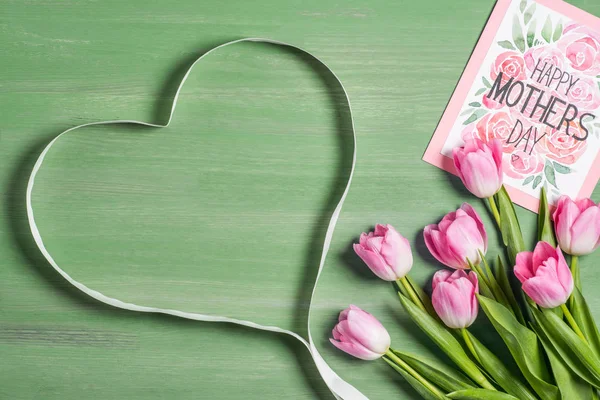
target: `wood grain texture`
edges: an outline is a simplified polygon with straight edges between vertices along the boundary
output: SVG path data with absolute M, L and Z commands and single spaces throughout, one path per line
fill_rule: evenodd
M 326 341 L 339 310 L 352 302 L 372 312 L 388 327 L 396 347 L 427 354 L 434 348 L 401 313 L 390 286 L 372 278 L 349 249 L 358 234 L 378 221 L 392 223 L 410 238 L 418 255 L 413 275 L 424 284 L 437 268 L 424 249 L 420 229 L 469 199 L 455 179 L 419 161 L 492 7 L 493 1 L 458 0 L 450 2 L 379 1 L 178 1 L 4 1 L 0 4 L 0 110 L 0 179 L 2 210 L 0 217 L 0 398 L 21 399 L 281 399 L 331 398 L 302 346 L 289 338 L 228 325 L 200 323 L 115 310 L 91 300 L 64 282 L 41 258 L 30 237 L 24 213 L 24 188 L 34 160 L 46 141 L 67 127 L 85 122 L 123 118 L 163 122 L 181 76 L 195 58 L 213 45 L 242 36 L 268 37 L 297 44 L 321 57 L 342 78 L 353 102 L 359 147 L 356 177 L 341 218 L 314 305 L 312 332 L 323 354 L 337 372 L 371 398 L 416 399 L 410 388 L 383 364 L 355 361 L 332 348 Z M 49 155 L 33 198 L 40 228 L 55 259 L 76 278 L 109 295 L 140 303 L 244 318 L 306 332 L 307 304 L 326 224 L 348 174 L 350 151 L 347 111 L 337 89 L 318 66 L 298 54 L 267 45 L 242 44 L 212 55 L 195 69 L 183 90 L 173 125 L 169 129 L 88 128 L 64 138 Z M 600 285 L 594 266 L 600 255 L 582 259 L 582 274 L 586 289 Z M 532 240 L 534 214 L 518 209 L 528 238 Z M 590 1 L 576 0 L 572 3 L 600 16 L 600 6 Z M 598 310 L 600 295 L 588 289 L 592 309 Z M 491 233 L 491 254 L 498 253 L 498 237 Z M 501 352 L 503 347 L 490 336 L 487 341 Z

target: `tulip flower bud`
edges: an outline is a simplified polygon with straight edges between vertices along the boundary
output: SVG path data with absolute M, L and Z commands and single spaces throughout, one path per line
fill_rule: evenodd
M 433 289 L 432 298 L 433 307 L 440 318 L 449 328 L 459 329 L 469 327 L 476 319 L 478 312 L 478 301 L 476 295 L 479 291 L 478 280 L 477 275 L 472 271 L 468 273 L 462 270 L 451 271 L 445 270 L 439 270 L 434 276 L 432 284 Z
M 596 204 L 588 198 L 576 201 L 571 200 L 569 197 L 564 195 L 558 201 L 553 217 L 557 239 L 562 250 L 571 255 L 580 256 L 590 254 L 597 248 L 600 243 L 600 206 Z
M 427 247 L 433 256 L 442 263 L 452 268 L 459 269 L 469 269 L 468 259 L 474 264 L 478 264 L 482 261 L 479 253 L 485 255 L 487 248 L 487 235 L 481 219 L 474 209 L 468 203 L 464 203 L 457 211 L 447 214 L 439 224 L 428 225 L 424 230 L 424 238 Z
M 339 349 L 355 357 L 365 360 L 374 360 L 379 358 L 387 352 L 390 346 L 391 340 L 387 331 L 379 321 L 370 314 L 351 304 L 348 308 L 342 311 L 339 316 L 339 321 L 332 331 L 333 338 L 329 341 Z
M 544 308 L 553 308 L 564 304 L 572 293 L 574 284 L 570 270 L 559 247 L 555 248 L 546 242 L 540 241 L 536 246 L 533 252 L 526 251 L 518 253 L 516 257 L 516 263 L 514 270 L 516 276 L 522 284 L 522 289 L 535 303 Z
M 474 195 L 480 198 L 489 198 L 499 191 L 503 182 L 502 155 L 502 145 L 499 139 L 493 139 L 486 143 L 478 139 L 467 140 L 463 147 L 458 147 L 453 149 L 453 158 L 455 169 L 466 188 Z
M 359 243 L 353 245 L 354 250 L 359 257 L 363 260 L 375 275 L 384 280 L 389 281 L 394 281 L 404 277 L 412 269 L 413 259 L 410 244 L 408 240 L 401 235 L 389 224 L 385 225 L 376 224 L 374 232 L 364 233 L 361 234 Z

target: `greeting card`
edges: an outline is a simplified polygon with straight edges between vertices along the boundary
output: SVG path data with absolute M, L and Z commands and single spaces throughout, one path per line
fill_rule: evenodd
M 452 149 L 470 138 L 479 138 L 485 141 L 495 138 L 501 139 L 503 148 L 504 182 L 513 200 L 526 208 L 537 211 L 541 187 L 546 187 L 550 204 L 554 204 L 561 195 L 566 194 L 574 198 L 589 197 L 600 177 L 600 19 L 560 0 L 499 0 L 495 7 L 423 158 L 427 162 L 453 173 Z

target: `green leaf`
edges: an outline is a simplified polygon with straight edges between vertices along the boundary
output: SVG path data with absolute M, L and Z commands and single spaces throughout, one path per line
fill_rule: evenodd
M 447 392 L 449 392 L 477 387 L 469 378 L 460 372 L 436 360 L 430 359 L 423 356 L 401 351 L 392 350 L 395 354 L 426 379 Z
M 558 389 L 555 385 L 549 383 L 550 375 L 545 362 L 543 353 L 538 342 L 537 335 L 532 331 L 519 323 L 511 312 L 499 303 L 478 295 L 479 302 L 482 308 L 505 343 L 518 366 L 527 381 L 542 400 L 560 400 Z
M 592 314 L 586 301 L 580 290 L 576 286 L 572 293 L 572 305 L 570 310 L 572 313 L 578 325 L 583 332 L 591 347 L 595 355 L 600 359 L 600 335 L 596 324 Z
M 527 9 L 524 14 L 524 23 L 527 25 L 531 20 L 535 12 L 536 8 L 536 3 L 532 3 Z
M 524 12 L 527 5 L 527 0 L 522 0 L 520 4 L 520 12 L 522 13 Z
M 574 373 L 595 387 L 600 387 L 600 361 L 588 344 L 583 341 L 562 319 L 554 313 L 544 310 L 543 313 L 534 307 L 531 307 L 532 314 L 538 326 L 544 333 L 565 363 Z
M 554 235 L 553 226 L 551 220 L 551 214 L 549 209 L 547 199 L 546 192 L 545 188 L 541 188 L 541 193 L 539 209 L 538 214 L 538 241 L 544 241 L 550 243 L 554 248 L 556 245 L 555 237 Z
M 464 125 L 468 125 L 471 123 L 476 121 L 485 115 L 488 111 L 484 109 L 480 109 L 475 111 L 474 112 L 463 124 Z
M 547 43 L 550 43 L 552 38 L 552 22 L 550 16 L 548 16 L 542 29 L 541 35 Z
M 544 169 L 544 173 L 546 177 L 546 180 L 555 187 L 558 188 L 556 182 L 554 169 L 551 163 L 547 162 Z
M 464 390 L 453 392 L 448 394 L 447 397 L 451 399 L 464 400 L 520 400 L 515 397 L 505 393 L 483 389 L 470 389 L 468 390 Z
M 494 196 L 498 207 L 501 219 L 501 230 L 503 241 L 508 250 L 509 258 L 509 262 L 514 265 L 516 254 L 525 250 L 525 247 L 520 226 L 515 211 L 514 206 L 504 186 L 504 184 L 498 193 Z
M 460 343 L 448 329 L 434 318 L 411 302 L 407 297 L 399 293 L 400 300 L 404 308 L 412 319 L 421 329 L 425 333 L 433 340 L 440 349 L 446 353 L 451 360 L 468 376 L 475 382 L 480 385 L 487 380 L 478 367 L 470 358 L 466 353 Z
M 522 53 L 525 51 L 525 40 L 524 40 L 522 28 L 521 23 L 518 16 L 516 14 L 513 20 L 512 35 L 514 43 L 517 49 Z
M 562 35 L 563 31 L 563 26 L 561 22 L 558 22 L 558 23 L 554 31 L 553 37 L 552 38 L 554 42 L 558 41 Z
M 435 318 L 438 318 L 437 314 L 434 309 L 430 298 L 418 284 L 407 274 L 406 278 L 413 289 L 425 307 L 429 314 Z
M 541 329 L 533 326 L 544 347 L 552 368 L 552 371 L 560 391 L 562 400 L 563 399 L 593 400 L 593 395 L 594 391 L 593 387 L 573 373 L 565 364 L 547 337 Z
M 460 116 L 464 116 L 468 114 L 470 114 L 475 110 L 472 108 L 468 108 L 460 114 Z
M 401 368 L 388 358 L 385 356 L 383 356 L 384 361 L 400 374 L 404 377 L 404 378 L 413 388 L 424 400 L 440 400 L 444 398 L 442 398 L 435 394 L 428 388 L 411 375 L 408 372 Z
M 502 41 L 499 41 L 498 44 L 500 47 L 511 50 L 516 50 L 515 46 L 510 41 L 506 40 Z
M 487 88 L 491 88 L 492 86 L 488 79 L 486 77 L 482 76 L 482 80 L 484 84 Z
M 534 180 L 535 176 L 532 175 L 532 176 L 527 177 L 522 183 L 523 187 L 524 186 L 528 184 Z
M 553 164 L 555 171 L 561 174 L 569 174 L 571 171 L 570 167 L 560 164 L 556 162 L 553 162 Z
M 543 176 L 539 175 L 537 176 L 536 176 L 534 181 L 533 184 L 533 189 L 536 189 L 542 181 L 542 177 Z
M 477 96 L 478 96 L 484 93 L 489 89 L 487 88 L 482 88 L 478 90 L 475 94 Z
M 525 322 L 521 309 L 519 306 L 513 291 L 508 277 L 507 268 L 503 263 L 501 258 L 498 255 L 495 272 L 496 271 L 495 277 L 500 287 L 505 294 L 512 309 L 515 315 L 520 323 L 524 324 Z
M 495 297 L 493 293 L 487 284 L 483 279 L 479 279 L 478 283 L 479 285 L 480 293 L 485 296 L 492 299 L 495 299 Z
M 468 106 L 479 108 L 477 107 L 481 107 L 481 103 L 477 102 L 473 102 L 468 104 L 470 105 Z
M 534 44 L 536 33 L 537 24 L 535 20 L 529 25 L 527 32 L 527 43 L 530 48 L 534 46 Z M 535 3 L 533 5 L 535 8 Z
M 477 355 L 477 359 L 481 361 L 481 365 L 496 382 L 501 387 L 508 393 L 513 395 L 521 400 L 537 400 L 537 398 L 527 387 L 521 380 L 521 377 L 513 373 L 486 347 L 474 336 L 466 329 L 464 334 L 468 335 L 470 340 Z

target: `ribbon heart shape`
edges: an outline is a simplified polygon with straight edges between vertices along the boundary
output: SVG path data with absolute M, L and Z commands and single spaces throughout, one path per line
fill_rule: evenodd
M 337 399 L 350 400 L 359 400 L 368 399 L 362 393 L 338 376 L 320 355 L 314 343 L 310 330 L 311 303 L 330 247 L 335 227 L 350 187 L 356 164 L 356 137 L 351 105 L 347 91 L 338 77 L 323 61 L 309 52 L 294 45 L 274 40 L 261 38 L 244 38 L 221 44 L 209 50 L 196 59 L 188 69 L 181 81 L 174 96 L 168 120 L 164 125 L 132 120 L 117 120 L 93 122 L 72 127 L 57 135 L 43 150 L 35 163 L 28 182 L 26 193 L 26 206 L 28 221 L 32 235 L 37 246 L 50 265 L 65 279 L 71 284 L 86 294 L 99 301 L 117 308 L 140 312 L 166 314 L 192 320 L 211 322 L 223 322 L 241 325 L 255 329 L 275 332 L 290 335 L 302 343 L 309 351 L 322 378 L 332 393 Z M 242 42 L 257 42 L 271 44 L 291 48 L 307 55 L 318 62 L 333 76 L 343 92 L 348 105 L 353 141 L 353 152 L 351 170 L 343 193 L 329 220 L 316 277 L 310 299 L 307 324 L 308 328 L 308 340 L 292 331 L 273 326 L 261 325 L 251 321 L 231 318 L 223 316 L 185 312 L 180 310 L 151 307 L 126 302 L 105 295 L 72 278 L 67 272 L 60 268 L 45 246 L 44 242 L 35 220 L 32 204 L 32 195 L 37 175 L 43 164 L 45 157 L 54 144 L 63 136 L 80 128 L 88 126 L 99 125 L 129 124 L 157 128 L 164 128 L 170 125 L 173 118 L 180 92 L 195 65 L 212 53 L 222 48 Z

